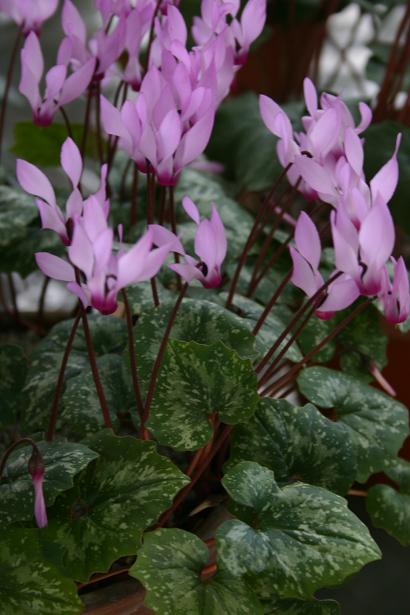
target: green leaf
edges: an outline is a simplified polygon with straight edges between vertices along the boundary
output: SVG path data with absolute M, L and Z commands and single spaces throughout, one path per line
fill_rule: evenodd
M 63 428 L 65 433 L 81 438 L 104 427 L 104 422 L 101 407 L 97 394 L 91 369 L 88 365 L 80 374 L 69 379 L 62 399 L 62 406 L 58 422 L 59 429 Z M 130 401 L 130 391 L 125 376 L 123 362 L 120 356 L 108 354 L 97 359 L 97 364 L 113 426 L 117 424 L 117 413 L 127 411 Z
M 7 186 L 0 186 L 0 250 L 7 248 L 12 244 L 23 239 L 26 235 L 28 226 L 38 217 L 37 209 L 32 198 L 20 191 Z
M 207 546 L 195 535 L 179 529 L 160 529 L 145 535 L 143 547 L 138 553 L 137 561 L 130 570 L 130 574 L 140 580 L 148 591 L 144 603 L 158 615 L 262 615 L 263 611 L 259 602 L 250 588 L 243 582 L 224 571 L 219 571 L 210 579 L 203 581 L 200 576 L 202 569 L 208 564 L 209 554 Z
M 9 344 L 0 346 L 0 397 L 1 401 L 0 420 L 0 429 L 16 423 L 18 415 L 21 410 L 21 406 L 24 401 L 24 396 L 22 393 L 27 371 L 27 361 L 23 349 L 16 345 Z
M 60 153 L 61 147 L 67 136 L 67 129 L 65 124 L 54 122 L 50 126 L 44 127 L 39 126 L 30 121 L 16 122 L 14 129 L 14 137 L 15 141 L 11 150 L 17 157 L 22 158 L 34 164 L 42 166 L 60 166 Z M 82 137 L 83 128 L 82 124 L 72 124 L 71 127 L 74 140 L 79 147 Z
M 72 581 L 63 577 L 48 563 L 43 558 L 39 548 L 36 530 L 9 530 L 1 535 L 0 546 L 0 601 L 2 615 L 75 615 L 83 612 L 83 605 L 78 597 L 75 585 Z
M 334 408 L 337 420 L 345 424 L 349 429 L 353 443 L 357 451 L 358 467 L 357 479 L 361 482 L 365 482 L 370 474 L 384 469 L 389 459 L 396 455 L 409 431 L 408 422 L 408 411 L 402 404 L 374 388 L 362 383 L 353 377 L 337 371 L 321 367 L 312 367 L 302 371 L 297 379 L 300 391 L 309 401 L 322 408 Z
M 236 577 L 244 576 L 257 586 L 261 582 L 268 583 L 272 592 L 282 597 L 310 598 L 316 590 L 324 586 L 338 584 L 369 562 L 379 558 L 381 554 L 366 528 L 356 516 L 348 509 L 346 500 L 337 495 L 322 488 L 298 483 L 278 489 L 273 472 L 253 462 L 242 462 L 233 468 L 222 481 L 225 488 L 236 503 L 235 511 L 239 519 L 229 520 L 218 528 L 216 537 L 219 560 Z
M 36 227 L 28 226 L 24 237 L 11 243 L 7 248 L 0 249 L 1 270 L 4 272 L 18 272 L 22 277 L 26 277 L 32 272 L 38 270 L 34 255 L 37 251 L 44 251 L 51 252 L 56 255 L 63 255 L 64 247 L 58 237 L 54 232 Z M 34 304 L 33 311 L 37 309 Z
M 207 344 L 220 341 L 230 348 L 235 350 L 242 358 L 252 358 L 256 357 L 255 340 L 248 322 L 222 307 L 209 301 L 188 299 L 184 299 L 180 307 L 174 324 L 171 333 L 172 338 L 183 341 L 194 341 L 201 344 Z M 142 382 L 146 382 L 149 377 L 165 331 L 175 301 L 162 303 L 158 308 L 151 308 L 144 311 L 139 318 L 135 327 L 135 332 L 138 367 Z M 123 354 L 127 360 L 127 353 Z
M 366 135 L 364 147 L 365 151 L 365 167 L 366 177 L 370 179 L 391 156 L 394 150 L 396 137 L 400 131 L 403 135 L 401 145 L 398 153 L 399 171 L 399 182 L 394 195 L 389 205 L 392 211 L 395 221 L 408 233 L 410 233 L 410 226 L 408 212 L 408 196 L 410 189 L 410 129 L 402 124 L 391 121 L 384 121 L 371 125 L 366 131 Z
M 206 346 L 195 343 L 170 340 L 159 376 L 151 408 L 151 416 L 147 425 L 159 442 L 180 450 L 194 450 L 204 445 L 212 436 L 212 429 L 208 416 L 218 412 L 219 420 L 231 425 L 248 420 L 254 411 L 258 400 L 256 389 L 256 376 L 249 360 L 244 360 L 235 352 L 227 348 L 220 342 Z
M 305 601 L 288 599 L 278 601 L 273 604 L 266 604 L 264 612 L 265 615 L 340 615 L 340 607 L 338 603 L 332 600 L 320 600 Z
M 396 482 L 400 490 L 398 491 L 390 485 L 379 484 L 370 488 L 366 500 L 367 508 L 373 524 L 384 529 L 395 538 L 404 546 L 410 546 L 410 463 L 402 459 L 397 459 L 387 468 L 386 473 L 390 478 Z
M 56 325 L 47 336 L 36 347 L 31 357 L 31 363 L 26 382 L 25 391 L 28 401 L 24 413 L 24 426 L 28 433 L 45 430 L 47 423 L 58 375 L 68 337 L 72 328 L 73 320 L 67 320 Z M 125 322 L 120 318 L 92 314 L 89 318 L 89 325 L 97 357 L 112 353 L 121 353 L 126 344 L 127 335 Z M 66 382 L 74 376 L 80 375 L 88 365 L 88 356 L 82 326 L 80 322 L 68 361 L 65 373 Z
M 298 337 L 298 343 L 304 354 L 305 354 L 315 347 L 331 332 L 335 325 L 333 320 L 323 320 L 315 316 L 309 320 L 299 336 Z M 326 363 L 331 360 L 334 355 L 336 348 L 336 343 L 332 340 L 323 347 L 315 356 L 315 362 L 322 363 Z
M 39 533 L 45 556 L 65 574 L 79 581 L 86 581 L 92 573 L 106 571 L 118 557 L 136 554 L 144 530 L 171 504 L 174 497 L 189 481 L 169 459 L 158 454 L 154 443 L 129 437 L 117 437 L 106 429 L 89 440 L 90 446 L 101 456 L 76 478 L 74 488 L 60 496 L 49 511 L 49 525 Z
M 24 448 L 18 449 L 10 456 L 7 462 L 4 478 L 0 482 L 0 526 L 5 527 L 9 525 L 31 523 L 33 519 L 34 500 L 32 479 L 28 471 L 28 462 L 32 452 L 31 446 L 25 446 Z M 54 502 L 58 494 L 69 489 L 73 486 L 73 478 L 86 467 L 90 462 L 99 456 L 96 452 L 81 444 L 66 442 L 39 442 L 37 446 L 43 458 L 45 469 L 44 481 L 43 486 L 46 505 L 51 506 Z
M 356 471 L 355 453 L 348 428 L 344 425 L 329 421 L 311 404 L 301 407 L 294 406 L 285 400 L 274 400 L 264 399 L 259 402 L 255 414 L 246 425 L 239 425 L 234 429 L 231 440 L 231 454 L 230 465 L 245 459 L 255 461 L 273 470 L 278 483 L 286 483 L 297 480 L 321 486 L 342 494 L 346 493 L 354 479 Z

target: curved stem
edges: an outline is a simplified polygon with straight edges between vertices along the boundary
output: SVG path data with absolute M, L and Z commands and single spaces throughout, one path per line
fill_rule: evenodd
M 104 424 L 107 428 L 113 428 L 107 403 L 102 385 L 99 374 L 93 342 L 89 327 L 86 310 L 81 306 L 81 315 L 89 360 L 97 394 L 100 404 L 103 416 Z
M 65 123 L 68 135 L 73 141 L 74 139 L 70 121 L 69 120 L 68 116 L 64 108 L 65 107 L 60 107 L 59 109 L 62 116 L 63 116 L 64 122 Z
M 136 224 L 137 220 L 138 198 L 138 180 L 139 176 L 138 169 L 136 164 L 134 164 L 133 167 L 132 192 L 131 195 L 130 222 L 130 227 Z
M 155 196 L 155 179 L 153 174 L 149 173 L 147 175 L 147 225 L 154 223 Z M 152 294 L 153 300 L 155 307 L 159 307 L 159 299 L 158 292 L 156 284 L 156 280 L 154 276 L 150 281 L 151 285 Z
M 58 406 L 63 388 L 65 371 L 70 353 L 71 353 L 72 347 L 81 317 L 81 309 L 79 309 L 77 315 L 74 320 L 70 334 L 68 338 L 61 363 L 51 409 L 48 428 L 46 435 L 46 441 L 52 441 L 55 431 L 58 413 Z
M 103 164 L 104 160 L 103 142 L 102 135 L 101 116 L 100 99 L 101 87 L 99 82 L 97 88 L 95 99 L 96 124 L 97 147 L 100 164 L 101 165 Z
M 134 391 L 136 406 L 138 414 L 141 421 L 144 408 L 138 378 L 135 341 L 131 310 L 127 294 L 125 289 L 122 289 L 122 293 L 125 309 L 128 332 L 128 345 L 132 380 Z
M 31 445 L 33 449 L 37 448 L 35 442 L 31 438 L 27 437 L 23 437 L 13 444 L 6 450 L 1 459 L 0 466 L 0 479 L 2 478 L 5 466 L 8 459 L 11 453 L 17 448 L 21 445 L 28 444 L 26 445 Z
M 84 122 L 82 137 L 80 151 L 82 157 L 84 160 L 85 155 L 87 138 L 88 136 L 90 117 L 91 105 L 92 95 L 93 97 L 92 88 L 91 84 L 88 88 L 88 93 L 87 98 L 85 115 Z
M 0 162 L 2 155 L 2 150 L 4 131 L 5 120 L 8 101 L 9 93 L 12 81 L 17 54 L 19 48 L 21 33 L 22 35 L 22 29 L 23 28 L 19 27 L 12 50 L 7 71 L 5 87 L 1 106 L 0 117 Z
M 45 301 L 47 293 L 47 290 L 50 283 L 51 279 L 47 277 L 45 277 L 43 283 L 40 295 L 39 300 L 37 315 L 37 319 L 41 324 L 42 322 L 44 317 Z
M 141 434 L 145 426 L 145 424 L 149 417 L 150 409 L 156 386 L 158 376 L 161 366 L 163 358 L 170 335 L 173 326 L 181 303 L 188 287 L 188 284 L 184 284 L 178 296 L 175 304 L 171 312 L 158 352 L 151 374 L 145 405 L 143 419 L 141 427 Z
M 253 330 L 253 335 L 257 335 L 257 334 L 271 311 L 275 304 L 277 300 L 290 280 L 293 273 L 293 269 L 291 269 L 285 276 L 272 296 L 270 300 L 266 305 L 255 326 Z

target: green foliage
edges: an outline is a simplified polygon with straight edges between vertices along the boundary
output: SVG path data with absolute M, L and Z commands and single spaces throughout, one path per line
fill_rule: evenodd
M 217 413 L 220 420 L 230 425 L 246 421 L 254 412 L 258 398 L 256 390 L 256 376 L 249 361 L 243 359 L 235 352 L 229 349 L 220 342 L 209 345 L 171 340 L 168 345 L 159 376 L 151 410 L 151 417 L 147 425 L 159 442 L 179 450 L 194 450 L 204 445 L 211 437 L 213 433 L 209 418 L 212 414 Z
M 31 525 L 33 517 L 34 501 L 33 482 L 28 470 L 28 462 L 33 450 L 29 445 L 13 452 L 8 460 L 4 477 L 0 482 L 0 524 L 2 528 L 11 525 Z M 53 504 L 58 494 L 69 489 L 73 486 L 73 480 L 76 475 L 86 468 L 89 463 L 99 456 L 96 452 L 81 444 L 68 442 L 39 442 L 37 446 L 42 456 L 45 468 L 45 473 L 43 486 L 46 505 L 49 506 Z
M 77 595 L 76 587 L 73 582 L 59 574 L 52 565 L 45 561 L 39 548 L 36 530 L 9 530 L 1 533 L 0 546 L 0 601 L 2 615 L 32 615 L 36 613 L 44 615 L 77 615 L 83 611 L 83 606 Z
M 298 480 L 325 487 L 339 493 L 344 494 L 353 482 L 356 471 L 355 452 L 349 431 L 345 425 L 330 421 L 320 414 L 316 408 L 310 404 L 303 407 L 297 407 L 284 400 L 275 400 L 265 399 L 260 401 L 253 417 L 245 424 L 241 424 L 236 427 L 232 437 L 230 466 L 244 459 L 255 461 L 273 470 L 278 483 L 286 483 Z
M 202 569 L 207 565 L 209 558 L 208 548 L 197 536 L 179 529 L 162 529 L 146 534 L 143 547 L 139 552 L 137 561 L 129 572 L 143 583 L 148 593 L 144 603 L 158 615 L 231 615 L 262 615 L 263 611 L 261 605 L 249 586 L 224 570 L 219 570 L 212 578 L 205 581 L 200 576 Z
M 389 461 L 396 455 L 409 431 L 408 422 L 408 411 L 403 405 L 379 391 L 346 374 L 322 367 L 312 367 L 302 371 L 298 378 L 299 391 L 310 401 L 321 408 L 334 408 L 337 420 L 341 422 L 348 428 L 357 454 L 358 466 L 356 479 L 364 483 L 370 474 L 384 469 Z
M 189 481 L 170 460 L 158 454 L 154 443 L 142 441 L 129 437 L 117 437 L 105 429 L 88 441 L 91 447 L 99 454 L 99 458 L 77 477 L 73 488 L 59 497 L 49 512 L 49 525 L 40 532 L 40 539 L 45 557 L 52 562 L 66 575 L 79 581 L 86 581 L 92 573 L 106 571 L 115 560 L 122 556 L 134 554 L 138 548 L 142 533 L 171 503 L 177 492 Z
M 235 503 L 233 509 L 239 518 L 227 521 L 217 529 L 217 542 L 218 556 L 224 567 L 236 577 L 245 577 L 256 587 L 262 584 L 281 597 L 310 598 L 316 590 L 325 585 L 339 584 L 365 564 L 380 557 L 380 552 L 365 526 L 350 512 L 344 499 L 324 489 L 300 483 L 296 483 L 279 489 L 272 471 L 253 462 L 244 461 L 232 468 L 222 481 L 225 488 Z
M 0 346 L 0 397 L 2 406 L 0 412 L 0 428 L 4 428 L 17 422 L 18 415 L 21 411 L 21 407 L 24 402 L 24 397 L 22 390 L 26 376 L 27 370 L 27 360 L 24 352 L 22 348 L 18 346 L 10 344 Z

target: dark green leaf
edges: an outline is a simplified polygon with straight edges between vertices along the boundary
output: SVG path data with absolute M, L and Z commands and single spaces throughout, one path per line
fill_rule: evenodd
M 177 492 L 189 482 L 187 477 L 168 459 L 158 454 L 154 443 L 129 437 L 117 437 L 105 429 L 89 440 L 90 445 L 101 456 L 76 478 L 74 488 L 60 496 L 49 511 L 49 525 L 41 531 L 40 538 L 46 557 L 58 566 L 63 573 L 79 581 L 86 581 L 92 573 L 106 571 L 118 557 L 136 554 L 144 530 L 170 505 Z
M 223 571 L 219 571 L 210 579 L 203 581 L 200 576 L 202 569 L 208 564 L 209 554 L 207 546 L 195 535 L 179 529 L 163 529 L 145 534 L 143 548 L 139 551 L 137 561 L 129 572 L 143 583 L 148 593 L 144 603 L 158 615 L 262 615 L 263 611 L 259 602 L 250 588 L 242 581 Z
M 340 615 L 340 607 L 338 603 L 332 600 L 320 600 L 305 601 L 288 599 L 278 601 L 273 604 L 269 604 L 265 605 L 264 615 Z
M 17 241 L 21 240 L 26 236 L 27 228 L 38 216 L 37 209 L 32 198 L 20 191 L 6 186 L 0 186 L 0 251 L 8 247 Z
M 208 417 L 216 412 L 222 422 L 232 425 L 249 419 L 255 409 L 258 399 L 256 388 L 256 376 L 249 360 L 244 360 L 235 352 L 229 349 L 220 342 L 207 346 L 191 342 L 185 342 L 170 340 L 159 376 L 151 410 L 151 417 L 147 425 L 159 442 L 180 450 L 194 450 L 204 445 L 212 437 L 212 428 Z
M 316 590 L 323 586 L 339 584 L 367 563 L 380 557 L 380 552 L 366 528 L 348 508 L 346 500 L 337 495 L 322 488 L 298 483 L 278 489 L 273 472 L 253 462 L 242 462 L 233 468 L 222 481 L 225 488 L 236 503 L 235 511 L 239 519 L 226 521 L 217 530 L 217 547 L 219 559 L 232 574 L 238 577 L 245 576 L 256 585 L 264 581 L 269 584 L 271 592 L 283 597 L 310 598 Z
M 9 530 L 1 535 L 0 546 L 0 602 L 2 615 L 76 615 L 83 612 L 83 605 L 78 597 L 75 585 L 72 581 L 63 577 L 48 563 L 43 558 L 39 548 L 36 530 Z
M 356 472 L 356 464 L 355 453 L 348 428 L 344 425 L 332 422 L 319 413 L 310 403 L 303 407 L 294 406 L 284 400 L 274 400 L 264 399 L 259 402 L 255 414 L 246 424 L 237 426 L 232 433 L 230 465 L 244 459 L 255 461 L 273 470 L 277 481 L 283 483 L 299 480 L 324 487 L 339 493 L 344 494 L 352 483 Z
M 21 411 L 21 407 L 24 402 L 24 396 L 22 392 L 27 372 L 27 361 L 22 347 L 10 344 L 0 346 L 0 397 L 1 401 L 0 420 L 0 429 L 16 423 L 18 415 Z
M 28 462 L 32 452 L 31 446 L 25 446 L 24 448 L 18 449 L 11 455 L 7 463 L 4 477 L 0 483 L 0 527 L 16 524 L 31 523 L 33 518 L 34 501 L 33 492 L 33 483 L 28 470 Z M 73 486 L 73 479 L 80 472 L 93 460 L 99 456 L 96 452 L 81 444 L 66 442 L 40 442 L 37 446 L 43 458 L 45 469 L 45 473 L 43 486 L 46 505 L 51 506 L 54 502 L 58 494 L 69 489 Z
M 336 371 L 321 367 L 312 367 L 302 371 L 298 379 L 298 384 L 302 393 L 309 401 L 322 408 L 335 408 L 337 420 L 345 424 L 349 430 L 357 452 L 358 466 L 357 480 L 364 483 L 370 474 L 384 469 L 390 458 L 396 455 L 409 431 L 408 422 L 408 411 L 402 404 L 379 391 L 359 381 L 355 378 Z

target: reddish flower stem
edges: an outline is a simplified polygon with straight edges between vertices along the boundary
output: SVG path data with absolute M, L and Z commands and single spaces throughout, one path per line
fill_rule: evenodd
M 141 421 L 144 409 L 138 377 L 135 340 L 131 310 L 128 298 L 125 288 L 121 290 L 124 303 L 128 333 L 128 344 L 131 374 L 137 411 Z
M 97 147 L 100 164 L 101 166 L 104 162 L 103 140 L 102 136 L 101 113 L 100 102 L 101 86 L 99 81 L 98 83 L 95 98 L 96 125 L 96 129 Z
M 137 220 L 138 200 L 138 181 L 139 175 L 137 166 L 134 163 L 133 167 L 132 188 L 131 197 L 130 220 L 130 227 L 136 224 Z
M 6 450 L 3 455 L 0 462 L 0 481 L 3 476 L 4 469 L 6 465 L 8 459 L 11 453 L 17 448 L 22 445 L 30 445 L 33 450 L 38 450 L 36 444 L 31 438 L 27 437 L 23 437 L 15 442 L 11 445 Z
M 184 284 L 179 294 L 172 310 L 165 330 L 151 374 L 142 420 L 140 434 L 142 434 L 145 428 L 145 424 L 148 419 L 160 369 L 171 331 L 175 321 L 178 311 L 188 287 L 188 284 Z
M 174 187 L 169 185 L 169 208 L 172 232 L 177 236 L 177 230 L 176 213 L 174 197 Z M 177 287 L 180 292 L 182 284 L 180 276 L 176 274 Z M 175 251 L 174 255 L 174 259 L 176 264 L 180 263 L 179 253 L 178 255 Z
M 292 229 L 283 243 L 277 248 L 263 268 L 259 275 L 255 277 L 255 279 L 253 283 L 248 290 L 246 294 L 249 298 L 254 293 L 257 287 L 264 277 L 269 270 L 285 251 L 293 238 L 294 234 L 294 229 Z
M 151 20 L 149 38 L 144 66 L 144 73 L 146 73 L 149 67 L 150 54 L 154 36 L 154 32 L 155 20 L 159 12 L 162 0 L 158 0 Z
M 81 309 L 79 309 L 72 326 L 66 345 L 61 363 L 51 408 L 49 422 L 46 437 L 46 441 L 52 441 L 55 433 L 58 413 L 58 407 L 64 384 L 64 377 L 67 364 L 81 317 Z
M 65 107 L 60 107 L 59 109 L 64 121 L 67 131 L 68 136 L 73 140 L 74 140 L 73 134 L 70 121 L 69 120 L 68 116 L 64 108 Z
M 88 135 L 90 119 L 91 105 L 92 98 L 93 94 L 92 89 L 91 84 L 88 88 L 86 107 L 84 121 L 82 137 L 80 151 L 83 160 L 85 156 L 86 146 Z
M 147 173 L 147 225 L 154 223 L 155 197 L 155 182 L 154 175 L 150 173 Z M 158 293 L 155 276 L 150 280 L 153 300 L 155 307 L 158 307 L 160 303 Z
M 285 276 L 274 293 L 269 301 L 266 305 L 255 326 L 252 333 L 256 336 L 275 304 L 277 300 L 292 277 L 293 269 L 291 269 Z
M 0 162 L 2 157 L 2 150 L 4 133 L 4 129 L 6 113 L 8 103 L 9 93 L 11 87 L 16 60 L 19 47 L 20 43 L 20 39 L 22 34 L 22 27 L 19 27 L 16 35 L 14 44 L 11 53 L 8 66 L 4 91 L 1 105 L 0 116 Z

